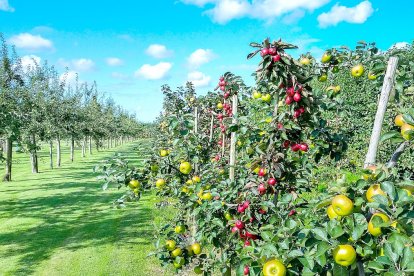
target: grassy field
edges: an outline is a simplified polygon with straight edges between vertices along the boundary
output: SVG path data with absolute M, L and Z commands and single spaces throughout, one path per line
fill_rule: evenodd
M 152 194 L 144 196 L 139 204 L 135 203 L 124 209 L 114 209 L 111 204 L 122 192 L 112 188 L 104 192 L 100 189 L 101 183 L 96 181 L 92 168 L 101 160 L 117 152 L 123 152 L 133 164 L 139 164 L 141 158 L 131 149 L 138 144 L 145 141 L 138 141 L 113 149 L 99 152 L 81 159 L 79 149 L 72 165 L 69 161 L 69 153 L 67 148 L 63 147 L 62 169 L 48 169 L 47 151 L 41 152 L 40 167 L 40 174 L 32 175 L 28 157 L 25 153 L 15 154 L 13 183 L 0 183 L 0 275 L 154 275 L 171 274 L 161 269 L 156 259 L 146 255 L 153 249 L 153 222 L 158 223 L 165 214 L 155 208 L 156 198 Z

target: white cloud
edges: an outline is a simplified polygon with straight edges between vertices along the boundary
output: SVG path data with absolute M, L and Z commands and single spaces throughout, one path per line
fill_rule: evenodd
M 8 0 L 0 0 L 0 10 L 3 11 L 10 12 L 14 12 L 15 10 L 14 8 L 9 5 Z
M 167 77 L 168 73 L 172 67 L 172 63 L 165 62 L 161 62 L 155 65 L 145 64 L 138 69 L 134 74 L 136 78 L 144 78 L 150 80 L 155 80 L 164 79 Z
M 156 58 L 160 59 L 169 57 L 172 55 L 172 51 L 167 49 L 168 48 L 164 45 L 158 44 L 151 44 L 146 50 L 146 54 L 155 58 Z
M 72 66 L 75 70 L 84 72 L 91 71 L 94 69 L 95 65 L 95 63 L 90 59 L 82 58 L 80 59 L 72 60 Z
M 209 62 L 215 58 L 216 56 L 211 49 L 198 49 L 195 51 L 188 57 L 187 61 L 190 68 L 197 68 L 204 64 Z
M 35 55 L 27 55 L 20 58 L 22 67 L 25 72 L 29 71 L 33 69 L 41 63 L 41 58 Z
M 325 28 L 329 26 L 334 26 L 343 21 L 348 23 L 361 24 L 365 22 L 374 12 L 372 5 L 369 1 L 364 1 L 353 7 L 339 6 L 341 5 L 337 4 L 328 12 L 320 14 L 317 19 L 321 28 Z
M 119 66 L 123 64 L 123 61 L 121 59 L 114 57 L 110 57 L 106 59 L 106 63 L 110 66 Z
M 209 86 L 211 81 L 211 77 L 204 74 L 204 73 L 198 71 L 194 71 L 189 73 L 188 72 L 187 79 L 188 81 L 192 82 L 195 87 L 205 87 Z
M 308 11 L 312 11 L 323 6 L 331 0 L 183 0 L 182 3 L 195 5 L 201 7 L 208 3 L 214 6 L 204 12 L 212 18 L 212 20 L 223 25 L 231 20 L 245 17 L 263 20 L 271 20 L 280 16 L 293 13 L 297 10 Z M 299 14 L 294 14 L 293 17 L 299 17 Z
M 49 40 L 44 38 L 39 35 L 33 35 L 29 33 L 22 33 L 14 36 L 9 39 L 9 42 L 14 45 L 18 48 L 35 51 L 38 50 L 48 49 L 52 49 L 53 47 L 53 43 Z

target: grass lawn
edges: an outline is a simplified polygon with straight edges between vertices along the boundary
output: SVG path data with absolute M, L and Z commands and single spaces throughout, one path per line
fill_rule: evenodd
M 0 183 L 0 275 L 155 275 L 164 275 L 172 273 L 163 271 L 154 257 L 146 257 L 153 248 L 153 224 L 161 221 L 165 214 L 154 207 L 157 200 L 153 194 L 146 194 L 138 204 L 134 203 L 123 209 L 112 209 L 112 201 L 123 193 L 113 188 L 104 192 L 100 189 L 101 183 L 96 181 L 92 168 L 101 160 L 117 152 L 123 152 L 133 164 L 139 164 L 141 159 L 132 149 L 137 145 L 146 141 L 138 141 L 109 150 L 94 152 L 92 156 L 81 158 L 79 148 L 76 152 L 75 161 L 72 165 L 69 160 L 69 152 L 67 147 L 63 148 L 62 169 L 48 169 L 47 148 L 40 152 L 40 173 L 36 175 L 31 173 L 29 158 L 25 153 L 14 154 L 13 183 Z

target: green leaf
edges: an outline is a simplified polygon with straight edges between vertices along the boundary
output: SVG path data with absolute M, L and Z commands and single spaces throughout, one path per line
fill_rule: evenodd
M 399 138 L 401 137 L 401 133 L 397 131 L 391 131 L 386 133 L 385 132 L 382 136 L 381 134 L 380 140 L 379 142 L 381 143 L 387 140 L 394 138 Z
M 403 252 L 403 256 L 401 261 L 401 265 L 403 269 L 408 268 L 408 266 L 409 264 L 414 262 L 413 257 L 413 252 L 411 248 L 412 247 L 405 247 Z
M 381 189 L 392 199 L 395 200 L 396 198 L 396 192 L 395 187 L 393 183 L 389 181 L 385 181 L 380 184 Z
M 368 261 L 367 268 L 372 269 L 378 271 L 384 270 L 384 268 L 383 264 L 380 263 L 375 261 L 370 261 L 369 263 Z
M 314 228 L 316 229 L 312 229 L 312 231 L 315 235 L 317 239 L 322 240 L 328 242 L 329 242 L 328 237 L 327 239 L 327 234 L 325 230 L 326 229 L 320 228 Z

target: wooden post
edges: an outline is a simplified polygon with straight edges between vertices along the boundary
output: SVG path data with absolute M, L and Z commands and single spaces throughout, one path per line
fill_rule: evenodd
M 236 132 L 233 131 L 231 134 L 230 149 L 230 168 L 229 172 L 230 180 L 233 181 L 235 180 L 235 174 L 236 154 L 236 141 L 237 137 L 236 136 Z M 236 114 L 237 116 L 237 110 L 238 100 L 237 95 L 236 93 L 233 97 L 232 106 L 232 110 L 233 114 L 232 123 L 235 124 L 237 123 Z
M 194 109 L 194 135 L 196 136 L 198 132 L 198 109 L 197 105 Z M 195 166 L 195 172 L 197 175 L 199 168 L 198 163 L 196 163 Z
M 388 63 L 387 70 L 385 75 L 377 110 L 374 123 L 367 155 L 364 164 L 365 168 L 370 165 L 375 165 L 377 152 L 381 131 L 382 126 L 389 98 L 390 93 L 393 87 L 398 61 L 398 57 L 390 57 Z
M 198 133 L 198 107 L 195 107 L 194 112 L 194 133 Z
M 61 167 L 61 144 L 60 135 L 58 135 L 57 138 L 57 150 L 56 165 L 58 168 Z
M 12 181 L 12 159 L 13 153 L 12 155 L 13 149 L 13 141 L 11 137 L 7 137 L 6 140 L 5 146 L 6 156 L 5 175 L 3 178 L 3 181 Z

